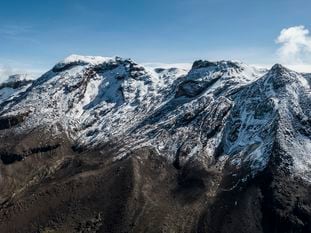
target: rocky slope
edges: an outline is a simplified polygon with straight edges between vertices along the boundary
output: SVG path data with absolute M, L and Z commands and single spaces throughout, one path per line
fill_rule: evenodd
M 159 68 L 153 69 L 142 66 L 129 59 L 96 57 L 87 57 L 72 55 L 56 65 L 38 79 L 0 100 L 0 225 L 5 232 L 266 232 L 311 232 L 311 200 L 310 196 L 311 168 L 311 98 L 310 75 L 297 73 L 277 64 L 269 70 L 258 69 L 240 62 L 228 61 L 211 62 L 207 61 L 195 61 L 190 71 L 174 68 L 167 69 Z

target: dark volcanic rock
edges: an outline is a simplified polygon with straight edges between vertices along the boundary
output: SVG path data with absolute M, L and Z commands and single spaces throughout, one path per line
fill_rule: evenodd
M 23 113 L 25 114 L 21 114 L 12 116 L 0 117 L 0 130 L 9 129 L 23 122 L 28 115 L 30 113 Z

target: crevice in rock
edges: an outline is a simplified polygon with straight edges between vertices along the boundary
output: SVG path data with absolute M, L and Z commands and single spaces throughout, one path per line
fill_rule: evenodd
M 55 150 L 56 149 L 61 146 L 59 145 L 61 144 L 57 144 L 55 145 L 50 145 L 34 148 L 29 149 L 28 151 L 24 151 L 24 153 L 22 154 L 13 153 L 5 152 L 0 153 L 0 159 L 4 165 L 9 165 L 19 161 L 21 161 L 25 158 L 31 155 L 40 153 L 44 153 Z

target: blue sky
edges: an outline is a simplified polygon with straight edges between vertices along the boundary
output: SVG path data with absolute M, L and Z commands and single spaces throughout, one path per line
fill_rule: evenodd
M 282 29 L 303 25 L 303 30 L 311 29 L 311 0 L 305 0 L 171 0 L 64 0 L 12 0 L 0 2 L 0 68 L 5 69 L 47 70 L 56 62 L 71 54 L 131 57 L 138 62 L 145 63 L 149 62 L 180 63 L 190 62 L 199 58 L 212 60 L 225 59 L 235 59 L 254 64 L 272 64 L 280 61 L 279 50 L 287 41 L 276 43 Z M 304 54 L 304 60 L 298 58 L 299 62 L 305 64 L 308 60 L 309 55 Z M 311 48 L 300 48 L 306 53 Z M 309 39 L 308 33 L 303 34 Z

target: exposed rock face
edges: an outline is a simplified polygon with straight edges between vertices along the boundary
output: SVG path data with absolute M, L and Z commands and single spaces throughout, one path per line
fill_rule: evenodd
M 148 69 L 128 59 L 96 57 L 84 57 L 75 55 L 67 58 L 41 77 L 0 102 L 0 229 L 4 232 L 195 232 L 229 233 L 311 232 L 311 117 L 311 104 L 310 79 L 308 74 L 299 74 L 276 64 L 270 71 L 262 71 L 239 62 L 227 61 L 214 62 L 196 61 L 188 73 L 175 69 Z

